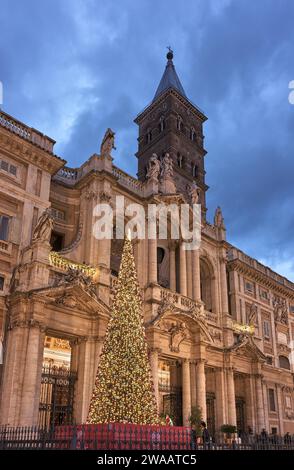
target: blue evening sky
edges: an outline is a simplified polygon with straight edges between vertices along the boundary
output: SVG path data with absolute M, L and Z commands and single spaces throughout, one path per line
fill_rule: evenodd
M 288 102 L 289 82 L 294 79 L 294 2 L 290 0 L 186 0 L 181 2 L 173 0 L 41 0 L 0 0 L 0 79 L 4 88 L 3 110 L 57 140 L 54 152 L 67 160 L 70 167 L 78 166 L 99 149 L 101 139 L 107 126 L 116 131 L 115 164 L 132 174 L 136 174 L 137 129 L 132 118 L 152 100 L 165 66 L 166 45 L 171 45 L 175 53 L 174 62 L 187 96 L 207 114 L 209 120 L 205 124 L 206 164 L 208 191 L 208 219 L 212 220 L 216 205 L 222 206 L 227 228 L 227 239 L 246 252 L 294 281 L 294 106 Z

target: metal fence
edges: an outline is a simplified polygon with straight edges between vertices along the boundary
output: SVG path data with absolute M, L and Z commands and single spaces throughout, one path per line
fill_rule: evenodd
M 124 424 L 102 424 L 96 425 L 58 426 L 54 428 L 32 427 L 0 427 L 0 450 L 9 450 L 26 449 L 30 450 L 57 449 L 64 450 L 69 449 L 90 450 L 94 449 L 101 450 L 186 450 L 294 450 L 294 436 L 280 436 L 276 435 L 264 437 L 256 435 L 251 435 L 241 441 L 235 440 L 228 442 L 211 442 L 204 443 L 197 441 L 189 428 L 161 426 L 140 426 Z

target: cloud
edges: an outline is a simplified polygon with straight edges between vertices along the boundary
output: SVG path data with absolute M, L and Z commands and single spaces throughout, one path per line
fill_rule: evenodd
M 190 99 L 205 111 L 209 119 L 205 126 L 207 183 L 210 187 L 207 196 L 209 220 L 213 217 L 214 208 L 220 204 L 224 213 L 229 241 L 294 280 L 293 258 L 294 198 L 293 183 L 294 161 L 294 142 L 293 135 L 294 107 L 288 103 L 289 82 L 294 79 L 293 58 L 294 29 L 293 24 L 294 4 L 290 1 L 261 0 L 257 2 L 221 0 L 180 2 L 163 0 L 155 5 L 147 0 L 137 2 L 130 0 L 99 2 L 92 0 L 74 0 L 14 1 L 2 0 L 0 15 L 1 38 L 0 51 L 1 56 L 0 77 L 4 87 L 4 110 L 56 139 L 56 152 L 68 160 L 69 166 L 78 166 L 99 148 L 101 139 L 107 127 L 112 127 L 116 132 L 117 147 L 115 164 L 136 175 L 137 128 L 132 119 L 151 101 L 164 69 L 166 46 L 170 44 L 175 49 L 175 64 L 185 90 Z

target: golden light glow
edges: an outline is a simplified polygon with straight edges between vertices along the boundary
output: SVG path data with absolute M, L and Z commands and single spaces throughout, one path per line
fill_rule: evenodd
M 52 250 L 49 254 L 49 259 L 50 265 L 55 267 L 64 271 L 68 270 L 69 267 L 73 269 L 76 269 L 81 271 L 92 278 L 94 282 L 97 280 L 99 272 L 98 268 L 95 268 L 85 264 L 75 262 L 63 257 L 58 253 L 53 251 Z
M 247 333 L 253 335 L 255 330 L 255 328 L 253 325 L 243 324 L 235 322 L 234 322 L 232 326 L 233 326 L 233 330 L 240 333 Z

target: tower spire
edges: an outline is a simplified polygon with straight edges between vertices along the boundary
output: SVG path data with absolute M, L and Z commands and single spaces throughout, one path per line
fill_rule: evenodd
M 167 46 L 168 52 L 166 56 L 167 62 L 165 70 L 158 87 L 154 96 L 153 101 L 154 101 L 164 92 L 170 88 L 177 90 L 180 94 L 186 98 L 186 95 L 182 85 L 175 69 L 173 62 L 174 53 L 170 46 Z

